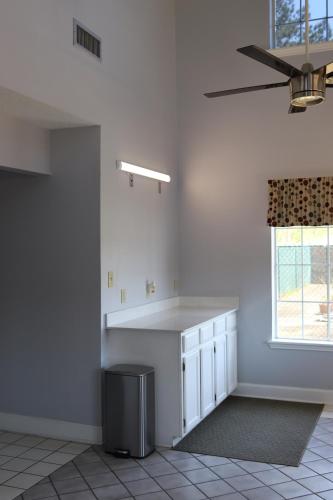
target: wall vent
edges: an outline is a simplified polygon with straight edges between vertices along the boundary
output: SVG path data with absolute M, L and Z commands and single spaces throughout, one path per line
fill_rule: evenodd
M 75 19 L 73 19 L 73 41 L 74 45 L 77 45 L 83 48 L 96 57 L 101 61 L 101 39 L 92 32 L 85 27 Z

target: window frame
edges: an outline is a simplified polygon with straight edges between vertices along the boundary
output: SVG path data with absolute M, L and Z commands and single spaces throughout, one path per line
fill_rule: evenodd
M 271 282 L 272 316 L 272 330 L 271 337 L 267 342 L 271 348 L 286 349 L 312 350 L 323 351 L 333 351 L 333 340 L 310 340 L 302 338 L 298 339 L 278 338 L 277 310 L 278 300 L 276 256 L 276 229 L 280 228 L 271 227 Z M 333 319 L 328 314 L 328 321 L 327 328 L 329 329 Z M 303 308 L 304 301 L 303 294 L 301 303 Z M 331 266 L 328 258 L 327 267 Z M 302 242 L 301 248 L 303 248 L 303 240 Z
M 269 39 L 270 45 L 271 50 L 277 50 L 281 51 L 299 47 L 304 47 L 304 43 L 302 43 L 302 23 L 301 19 L 299 23 L 285 23 L 288 24 L 300 24 L 300 43 L 284 46 L 280 46 L 282 47 L 276 45 L 276 26 L 284 26 L 282 25 L 276 25 L 275 21 L 276 17 L 276 0 L 270 0 L 270 9 L 269 13 L 270 17 L 270 35 Z M 323 50 L 330 50 L 333 45 L 333 40 L 327 40 L 328 22 L 331 18 L 333 22 L 333 15 L 329 16 L 328 4 L 329 0 L 325 0 L 326 2 L 326 16 L 318 18 L 311 19 L 310 22 L 315 21 L 319 21 L 326 20 L 326 39 L 320 42 L 313 43 L 309 45 L 315 46 L 322 45 L 329 46 L 322 49 Z M 301 4 L 302 0 L 299 0 L 301 9 Z

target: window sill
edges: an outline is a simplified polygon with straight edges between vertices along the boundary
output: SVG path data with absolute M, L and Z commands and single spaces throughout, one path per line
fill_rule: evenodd
M 327 351 L 333 351 L 333 342 L 322 342 L 318 341 L 318 342 L 311 341 L 285 340 L 273 339 L 267 341 L 267 343 L 271 349 L 280 349 L 303 350 Z
M 305 45 L 296 45 L 294 46 L 271 49 L 268 51 L 278 57 L 299 56 L 305 56 Z M 333 40 L 328 42 L 324 42 L 315 44 L 310 44 L 309 49 L 309 53 L 328 52 L 333 50 Z

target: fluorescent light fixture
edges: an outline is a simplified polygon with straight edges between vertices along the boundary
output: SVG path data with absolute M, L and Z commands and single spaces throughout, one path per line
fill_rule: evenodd
M 132 174 L 138 175 L 154 179 L 161 182 L 165 182 L 170 183 L 171 179 L 169 175 L 152 170 L 135 165 L 122 161 L 117 161 L 117 168 L 122 171 Z

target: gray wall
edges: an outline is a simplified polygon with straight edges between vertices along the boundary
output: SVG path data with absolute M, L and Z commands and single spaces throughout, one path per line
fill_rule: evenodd
M 0 227 L 1 235 L 0 258 L 0 412 L 5 412 L 51 418 L 87 424 L 97 424 L 99 420 L 100 317 L 100 188 L 99 184 L 100 168 L 100 132 L 98 126 L 89 128 L 52 131 L 50 140 L 52 176 L 1 176 L 0 181 Z
M 177 35 L 179 96 L 181 197 L 181 272 L 182 294 L 240 296 L 239 333 L 239 377 L 241 382 L 332 389 L 332 353 L 276 350 L 270 350 L 265 341 L 271 337 L 271 263 L 270 230 L 266 225 L 266 181 L 272 177 L 283 177 L 321 175 L 332 175 L 332 124 L 333 94 L 329 95 L 325 103 L 299 116 L 288 115 L 288 89 L 279 89 L 207 101 L 201 94 L 204 92 L 285 80 L 284 76 L 249 59 L 236 52 L 237 47 L 254 43 L 268 47 L 269 5 L 268 0 L 236 0 L 229 2 L 218 0 L 179 0 L 177 4 Z M 319 60 L 328 61 L 332 59 L 331 54 L 321 54 Z

